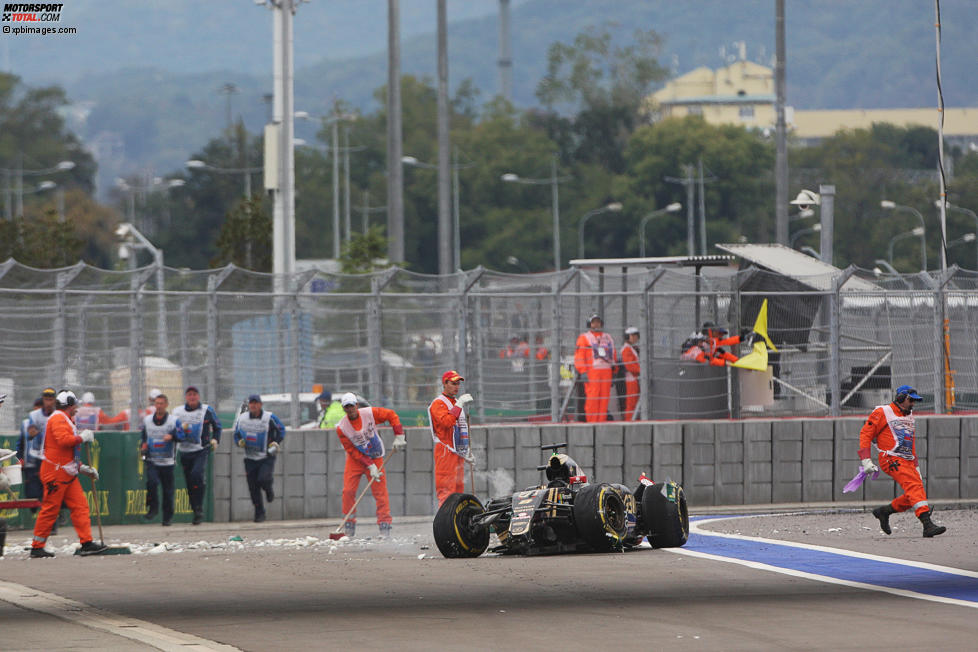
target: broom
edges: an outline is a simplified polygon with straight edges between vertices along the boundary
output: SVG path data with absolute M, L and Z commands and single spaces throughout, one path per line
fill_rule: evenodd
M 104 537 L 100 513 L 99 494 L 97 489 L 96 478 L 90 478 L 95 504 L 96 519 L 98 528 L 100 542 L 104 547 Z M 127 546 L 115 546 L 107 548 L 95 554 L 102 555 L 117 555 L 132 554 L 131 549 Z M 88 466 L 94 468 L 92 461 L 92 444 L 86 445 Z M 80 549 L 75 551 L 75 555 L 80 555 Z
M 355 512 L 359 503 L 375 480 L 370 479 L 356 499 L 352 507 L 345 515 L 335 531 L 329 534 L 330 540 L 338 540 L 345 536 L 343 529 L 344 525 L 352 516 Z M 386 472 L 387 464 L 388 461 L 397 449 L 393 448 L 383 460 L 381 468 Z

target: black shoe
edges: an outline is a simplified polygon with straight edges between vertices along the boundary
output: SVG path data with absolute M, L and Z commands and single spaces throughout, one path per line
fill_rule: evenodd
M 163 520 L 161 524 L 162 526 L 167 527 L 171 526 L 172 524 L 170 520 Z
M 871 513 L 879 520 L 881 529 L 885 534 L 890 535 L 891 533 L 891 529 L 889 523 L 889 516 L 894 513 L 895 513 L 891 505 L 884 505 L 884 506 L 876 508 Z
M 265 522 L 266 518 L 266 513 L 263 512 L 255 514 L 254 518 L 254 522 L 257 523 Z
M 158 513 L 158 509 L 154 509 L 147 512 L 143 515 L 143 520 L 150 521 L 154 520 Z
M 923 537 L 928 538 L 934 537 L 944 533 L 948 529 L 944 526 L 940 526 L 933 523 L 931 519 L 931 510 L 920 515 L 919 518 L 923 525 Z
M 107 546 L 101 543 L 97 543 L 93 541 L 89 541 L 82 544 L 78 554 L 84 556 L 99 554 L 107 549 Z
M 266 499 L 269 503 L 273 502 L 275 494 L 274 493 L 273 489 L 270 485 L 265 491 Z
M 195 511 L 193 517 L 192 521 L 192 525 L 199 525 L 203 520 L 203 515 L 202 511 Z
M 55 555 L 43 548 L 31 548 L 30 558 L 51 558 L 55 557 Z

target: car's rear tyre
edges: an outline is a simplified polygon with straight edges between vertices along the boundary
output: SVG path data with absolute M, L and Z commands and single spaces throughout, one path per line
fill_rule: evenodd
M 485 511 L 481 503 L 475 496 L 469 494 L 455 493 L 447 498 L 434 517 L 433 530 L 435 542 L 440 552 L 447 558 L 467 558 L 480 556 L 488 547 L 490 535 L 489 527 L 472 523 L 474 518 L 482 515 Z
M 674 501 L 662 494 L 662 485 L 646 486 L 641 499 L 644 524 L 649 528 L 648 541 L 653 548 L 681 547 L 687 542 L 689 530 L 689 519 L 685 495 L 681 486 L 674 484 Z
M 586 485 L 579 490 L 574 499 L 573 513 L 578 535 L 594 550 L 603 552 L 620 549 L 627 531 L 627 520 L 625 504 L 616 489 L 607 484 Z

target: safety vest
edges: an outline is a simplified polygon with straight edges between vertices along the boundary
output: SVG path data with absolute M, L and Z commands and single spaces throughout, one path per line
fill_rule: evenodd
M 175 437 L 180 426 L 179 420 L 172 414 L 167 414 L 163 424 L 154 423 L 155 414 L 144 417 L 143 425 L 146 433 L 146 441 L 148 448 L 147 455 L 148 460 L 159 466 L 174 466 L 176 445 Z M 164 442 L 164 435 L 171 435 L 173 439 Z
M 385 454 L 385 446 L 378 432 L 372 408 L 358 408 L 362 427 L 361 431 L 355 430 L 348 417 L 344 416 L 337 426 L 340 430 L 360 452 L 370 458 L 383 458 Z
M 75 423 L 77 428 L 96 430 L 98 427 L 98 417 L 101 410 L 97 406 L 91 405 L 83 405 L 78 407 L 75 416 Z
M 467 420 L 464 409 L 459 406 L 453 405 L 451 401 L 444 395 L 440 395 L 435 399 L 443 402 L 450 411 L 457 406 L 461 411 L 453 428 L 453 445 L 450 446 L 441 441 L 437 436 L 433 426 L 434 420 L 431 411 L 431 405 L 428 409 L 429 427 L 435 445 L 441 444 L 460 457 L 467 457 L 469 453 L 469 436 Z
M 339 401 L 332 401 L 326 409 L 322 413 L 318 425 L 319 429 L 330 429 L 335 428 L 345 415 L 345 413 Z
M 39 432 L 33 439 L 28 438 L 25 443 L 24 456 L 24 466 L 31 467 L 37 467 L 44 458 L 44 437 L 47 423 L 49 419 L 56 411 L 53 411 L 49 414 L 45 415 L 42 408 L 38 408 L 29 413 L 28 417 L 30 424 L 35 426 Z
M 914 459 L 915 420 L 912 413 L 904 416 L 898 416 L 889 404 L 877 407 L 882 409 L 888 425 L 895 441 L 893 448 L 880 452 L 910 460 Z
M 192 453 L 203 449 L 202 440 L 203 429 L 209 406 L 201 403 L 195 410 L 188 410 L 184 404 L 174 409 L 173 415 L 179 420 L 182 432 L 181 438 L 177 445 L 177 449 L 182 453 Z
M 592 368 L 599 369 L 608 369 L 612 368 L 615 356 L 614 344 L 610 335 L 603 332 L 599 336 L 595 336 L 593 332 L 587 330 L 584 334 L 593 353 L 592 362 Z
M 235 430 L 245 442 L 245 458 L 255 460 L 261 460 L 267 457 L 269 423 L 270 425 L 272 414 L 264 409 L 258 418 L 254 418 L 247 412 L 241 414 L 236 423 Z

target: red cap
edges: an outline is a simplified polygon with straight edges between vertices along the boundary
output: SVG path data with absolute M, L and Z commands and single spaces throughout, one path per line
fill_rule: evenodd
M 443 384 L 449 381 L 464 381 L 464 378 L 457 372 L 453 370 L 449 370 L 442 375 L 442 382 Z

